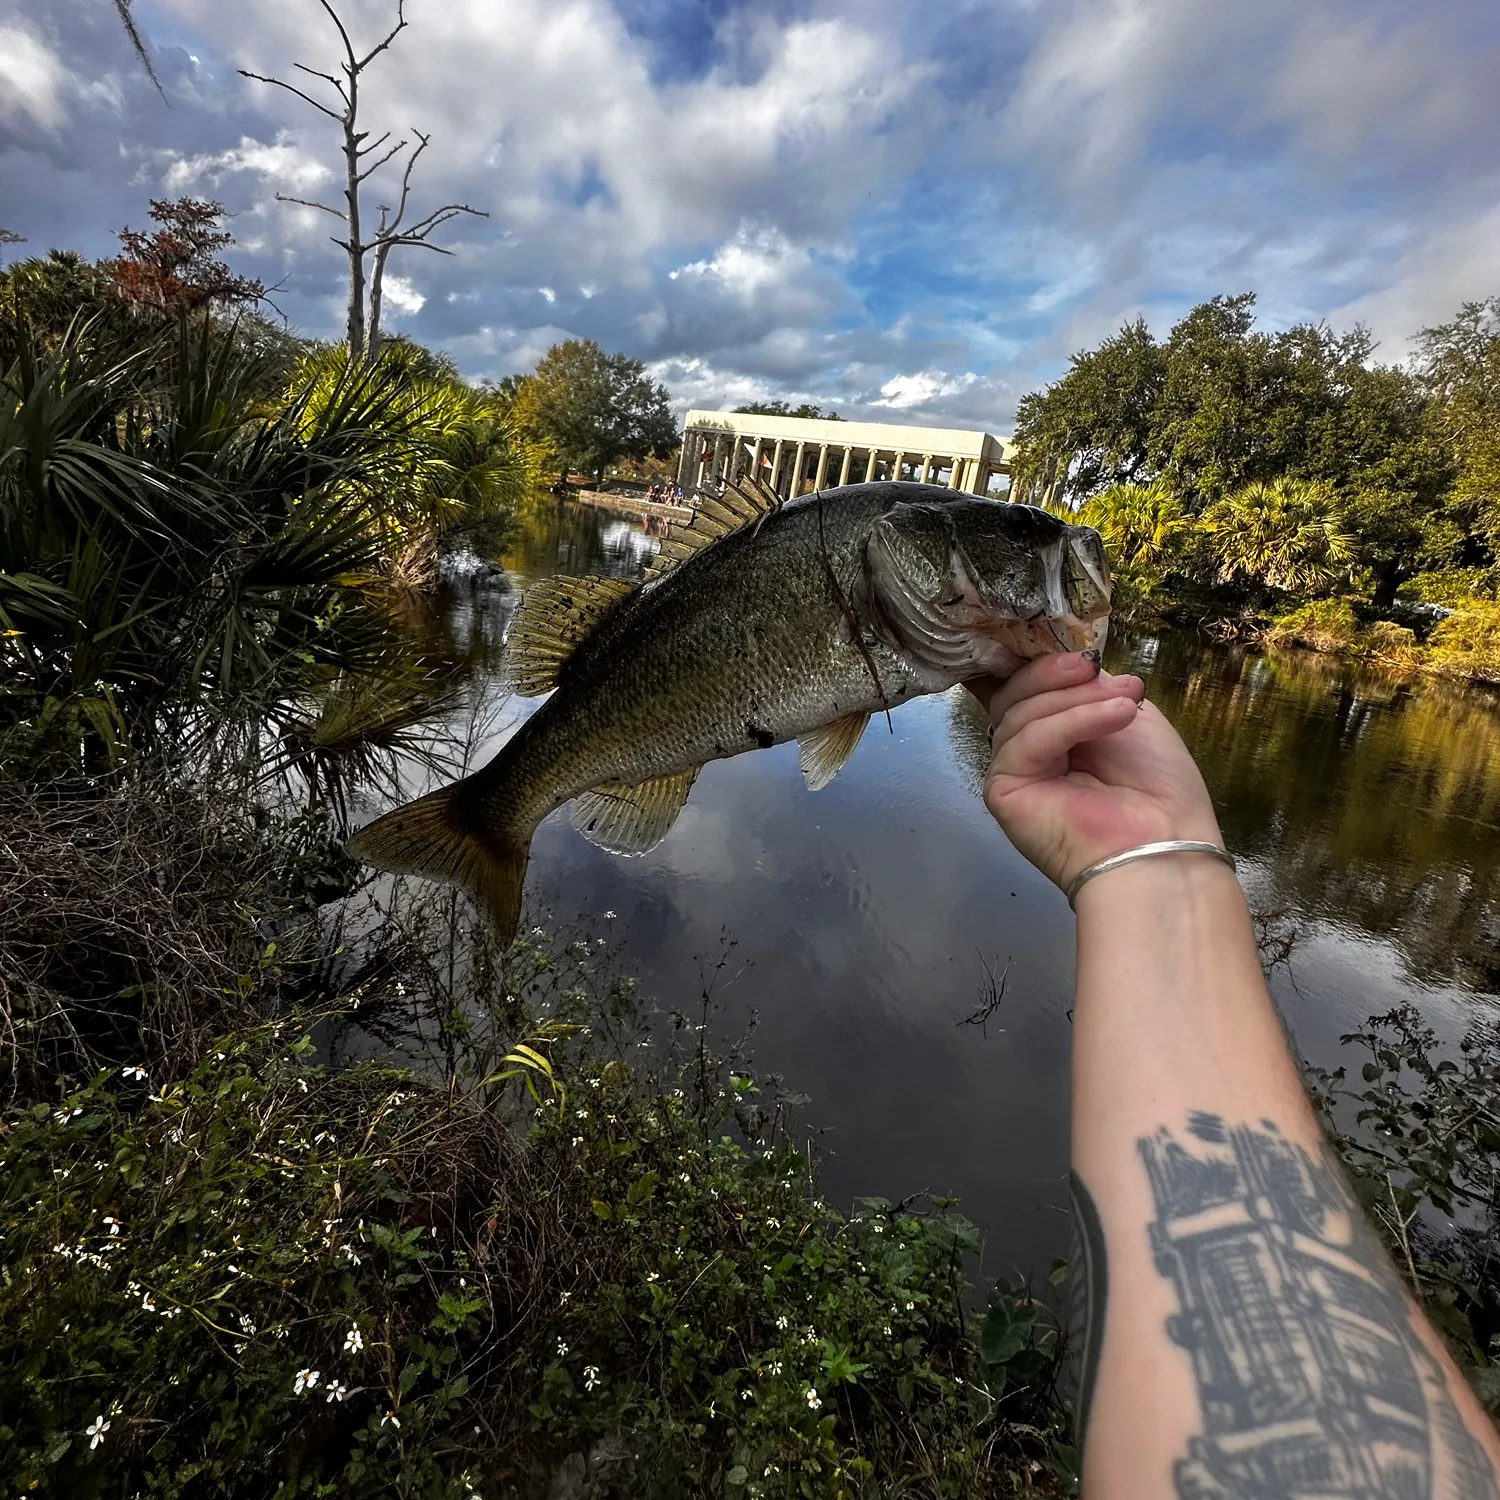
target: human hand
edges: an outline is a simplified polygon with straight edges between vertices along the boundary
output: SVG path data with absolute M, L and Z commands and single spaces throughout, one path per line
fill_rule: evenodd
M 1018 850 L 1064 891 L 1083 869 L 1128 848 L 1169 838 L 1223 842 L 1203 778 L 1177 732 L 1155 706 L 1145 701 L 1141 678 L 1106 674 L 1092 657 L 1082 653 L 1038 657 L 1000 685 L 992 679 L 968 684 L 991 711 L 994 757 L 985 779 L 985 804 Z

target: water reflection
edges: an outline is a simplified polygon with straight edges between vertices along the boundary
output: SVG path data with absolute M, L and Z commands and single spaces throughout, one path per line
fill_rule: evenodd
M 905 706 L 871 727 L 850 762 L 826 791 L 806 793 L 790 745 L 708 766 L 671 836 L 646 858 L 620 861 L 582 840 L 559 812 L 538 830 L 527 891 L 533 914 L 619 911 L 628 965 L 663 1004 L 693 996 L 727 935 L 739 944 L 727 998 L 738 1015 L 758 1009 L 757 1060 L 813 1097 L 810 1121 L 828 1128 L 828 1193 L 955 1191 L 988 1233 L 990 1269 L 1035 1269 L 1063 1250 L 1072 921 L 1063 898 L 1012 850 L 976 803 L 987 752 L 983 714 L 963 691 Z M 1493 697 L 1355 671 L 1325 659 L 1255 655 L 1166 634 L 1112 642 L 1109 667 L 1139 672 L 1198 757 L 1258 904 L 1287 907 L 1305 936 L 1276 996 L 1300 1045 L 1321 1062 L 1335 1060 L 1338 1036 L 1371 1012 L 1413 998 L 1448 1035 L 1461 1028 L 1462 1012 L 1499 989 L 1500 721 Z M 517 583 L 559 572 L 637 576 L 652 546 L 644 520 L 543 497 L 527 513 L 503 564 Z M 477 688 L 492 683 L 512 595 L 462 597 L 441 622 L 448 649 L 465 658 Z M 984 1037 L 963 1026 L 987 978 L 1009 967 L 1007 999 Z M 490 756 L 531 705 L 511 701 L 474 748 L 476 765 Z

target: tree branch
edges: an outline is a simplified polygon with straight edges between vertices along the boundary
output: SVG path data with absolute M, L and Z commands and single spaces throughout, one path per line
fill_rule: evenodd
M 303 206 L 319 210 L 329 214 L 343 221 L 347 221 L 347 214 L 322 203 L 293 196 L 277 193 L 275 197 L 277 201 Z
M 403 139 L 390 149 L 386 154 L 356 177 L 357 182 L 362 183 L 400 152 L 408 143 Z
M 437 209 L 399 234 L 389 233 L 386 237 L 397 243 L 417 243 L 425 241 L 425 237 L 444 224 L 461 215 L 487 218 L 491 215 L 486 211 L 477 210 L 466 204 L 447 204 Z M 390 230 L 395 231 L 397 226 L 393 223 Z
M 287 90 L 306 102 L 329 118 L 342 123 L 343 117 L 303 91 L 284 81 L 276 78 L 258 74 L 241 69 L 240 74 L 248 79 L 259 81 Z
M 328 0 L 319 0 L 322 7 L 329 16 L 338 31 L 344 46 L 349 67 L 357 73 L 358 69 L 355 65 L 355 54 L 347 31 L 342 21 Z
M 404 16 L 404 0 L 398 0 L 398 20 L 396 25 L 389 34 L 366 55 L 358 64 L 358 68 L 361 72 L 378 55 L 388 49 L 396 37 L 408 24 Z M 328 0 L 322 0 L 326 8 Z

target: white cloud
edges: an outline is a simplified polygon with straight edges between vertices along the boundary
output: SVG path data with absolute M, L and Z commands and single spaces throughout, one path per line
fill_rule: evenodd
M 403 276 L 386 273 L 381 281 L 385 299 L 393 308 L 402 313 L 413 315 L 421 311 L 427 299 L 415 286 L 412 281 Z
M 14 127 L 27 122 L 48 131 L 59 130 L 67 117 L 63 97 L 71 81 L 70 76 L 57 57 L 35 33 L 19 21 L 0 25 L 0 116 Z
M 549 303 L 555 303 L 556 299 L 556 294 L 554 288 L 547 286 L 540 286 L 538 289 L 539 294 Z
M 881 386 L 879 396 L 871 405 L 904 410 L 930 404 L 936 400 L 957 395 L 976 383 L 980 376 L 971 371 L 956 377 L 936 370 L 930 370 L 913 374 L 894 377 Z
M 261 177 L 269 188 L 303 197 L 317 191 L 334 177 L 332 170 L 297 143 L 291 131 L 278 131 L 274 142 L 269 144 L 243 135 L 237 145 L 219 152 L 179 157 L 166 166 L 160 181 L 167 191 L 179 194 L 204 184 L 217 188 L 230 174 L 247 173 Z

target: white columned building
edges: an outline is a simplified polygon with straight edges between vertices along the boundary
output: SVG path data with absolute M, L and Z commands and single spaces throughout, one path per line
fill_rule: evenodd
M 984 431 L 917 427 L 692 409 L 685 418 L 678 484 L 686 491 L 756 474 L 786 499 L 827 486 L 835 473 L 838 484 L 900 477 L 905 466 L 914 478 L 985 496 L 996 478 L 1009 479 L 1011 448 L 1009 441 Z

